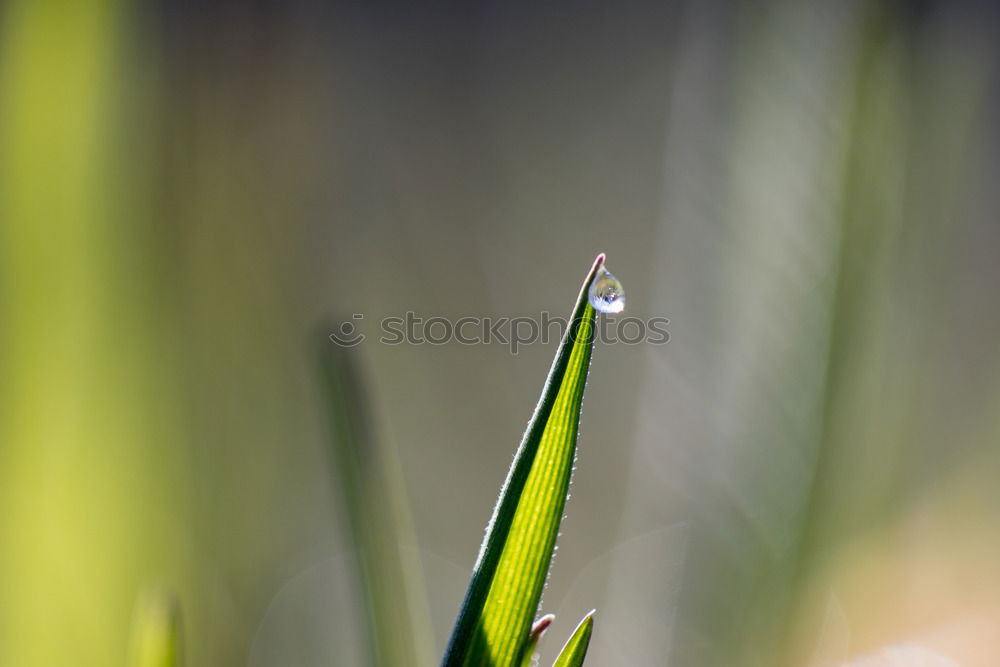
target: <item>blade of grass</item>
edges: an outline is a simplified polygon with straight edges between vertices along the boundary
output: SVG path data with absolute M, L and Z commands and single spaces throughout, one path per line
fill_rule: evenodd
M 181 663 L 181 618 L 179 605 L 170 594 L 159 591 L 152 591 L 142 595 L 137 604 L 133 617 L 130 666 L 135 667 L 179 667 Z
M 371 664 L 381 667 L 425 666 L 432 663 L 431 631 L 423 583 L 416 577 L 421 567 L 400 551 L 400 544 L 415 541 L 408 538 L 413 531 L 395 449 L 375 437 L 367 404 L 367 395 L 356 364 L 356 350 L 335 345 L 329 340 L 323 340 L 321 364 L 332 431 L 330 452 L 335 476 L 342 493 L 352 537 L 357 549 L 359 574 L 367 608 Z
M 595 311 L 588 301 L 588 289 L 604 260 L 602 253 L 596 259 L 582 286 L 565 335 L 560 344 L 535 411 L 530 421 L 500 494 L 445 656 L 442 667 L 478 666 L 509 667 L 519 664 L 525 650 L 532 619 L 537 609 L 551 560 L 565 503 L 575 455 L 580 412 L 593 346 Z
M 582 620 L 561 651 L 552 667 L 580 667 L 583 663 L 588 649 L 593 627 L 593 617 L 595 613 L 592 609 Z

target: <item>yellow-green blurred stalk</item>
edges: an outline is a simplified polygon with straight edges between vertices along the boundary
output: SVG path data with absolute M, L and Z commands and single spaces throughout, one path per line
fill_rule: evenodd
M 120 132 L 123 6 L 117 2 L 44 2 L 15 0 L 4 4 L 0 29 L 0 369 L 0 664 L 27 667 L 50 665 L 123 665 L 128 647 L 128 620 L 139 582 L 160 572 L 182 542 L 178 538 L 171 448 L 170 392 L 163 372 L 171 361 L 164 358 L 143 259 L 130 241 L 141 227 L 126 217 L 136 167 L 119 161 L 125 139 Z
M 129 667 L 179 667 L 182 663 L 182 629 L 181 612 L 178 604 L 169 593 L 157 590 L 150 590 L 141 595 L 134 612 L 130 652 Z

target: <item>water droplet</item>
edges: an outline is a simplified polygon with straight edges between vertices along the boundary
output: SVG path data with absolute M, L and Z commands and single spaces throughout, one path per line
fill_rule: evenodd
M 604 313 L 621 313 L 625 306 L 625 296 L 623 287 L 620 281 L 601 264 L 590 286 L 588 295 L 590 304 L 597 310 Z

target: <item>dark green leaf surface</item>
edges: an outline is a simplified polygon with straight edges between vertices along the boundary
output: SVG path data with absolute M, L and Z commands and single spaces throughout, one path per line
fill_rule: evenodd
M 593 347 L 595 311 L 588 301 L 588 289 L 604 259 L 604 254 L 598 256 L 582 286 L 566 334 L 561 342 L 538 404 L 514 460 L 496 506 L 443 662 L 444 667 L 474 666 L 511 667 L 519 664 L 526 650 L 532 621 L 537 609 L 551 560 L 566 499 L 575 456 L 580 411 Z

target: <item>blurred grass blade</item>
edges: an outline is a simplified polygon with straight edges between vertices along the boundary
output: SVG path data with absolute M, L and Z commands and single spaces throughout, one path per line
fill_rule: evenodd
M 581 405 L 593 347 L 595 311 L 588 301 L 588 290 L 604 260 L 604 254 L 598 256 L 584 282 L 535 411 L 530 421 L 500 494 L 443 662 L 443 667 L 477 666 L 508 667 L 519 665 L 527 644 L 532 620 L 537 609 L 549 567 L 567 495 L 575 454 Z
M 556 617 L 552 614 L 546 614 L 537 620 L 533 625 L 530 631 L 528 639 L 525 646 L 521 663 L 521 667 L 531 667 L 535 662 L 535 653 L 540 642 Z
M 181 619 L 179 603 L 169 594 L 158 590 L 141 595 L 134 612 L 129 665 L 133 667 L 180 667 L 182 647 L 181 642 Z
M 580 667 L 583 663 L 588 649 L 593 627 L 593 617 L 595 612 L 593 610 L 585 616 L 563 648 L 552 667 Z
M 432 635 L 423 584 L 416 576 L 422 568 L 399 549 L 401 544 L 415 544 L 402 477 L 395 450 L 375 437 L 366 400 L 367 394 L 356 365 L 357 350 L 339 346 L 324 338 L 321 351 L 321 364 L 332 433 L 330 452 L 336 483 L 341 490 L 358 559 L 357 566 L 367 607 L 371 664 L 380 667 L 406 667 L 431 665 L 433 660 Z

